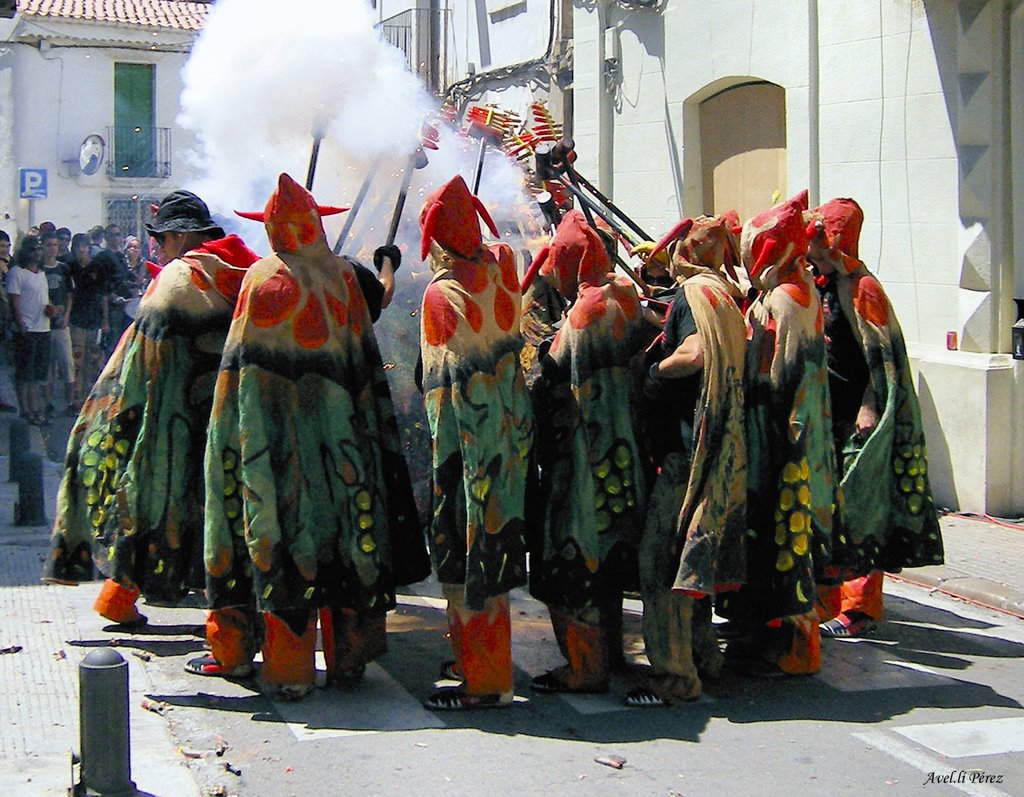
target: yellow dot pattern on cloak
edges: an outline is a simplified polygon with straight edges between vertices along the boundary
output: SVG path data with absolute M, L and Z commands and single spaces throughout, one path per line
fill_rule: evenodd
M 926 495 L 927 454 L 924 446 L 920 444 L 913 444 L 907 443 L 896 445 L 892 462 L 893 471 L 896 477 L 896 486 L 906 502 L 908 511 L 915 516 L 921 514 L 927 503 L 931 503 L 932 499 L 930 495 Z
M 777 572 L 788 572 L 796 566 L 798 560 L 808 555 L 812 531 L 811 508 L 811 495 L 809 483 L 810 472 L 807 457 L 797 462 L 786 463 L 782 470 L 781 486 L 774 515 L 775 525 L 774 541 L 778 548 L 775 565 Z M 802 602 L 806 601 L 798 579 L 795 584 L 796 598 Z
M 222 456 L 222 465 L 224 473 L 223 491 L 224 497 L 224 510 L 232 535 L 240 537 L 244 535 L 244 529 L 241 494 L 240 459 L 239 454 L 231 449 L 226 449 Z
M 615 518 L 636 506 L 637 498 L 633 477 L 633 457 L 630 447 L 623 441 L 619 440 L 612 443 L 608 451 L 592 468 L 594 484 L 596 531 L 603 532 L 610 528 Z
M 81 484 L 87 488 L 86 501 L 93 539 L 99 539 L 105 523 L 113 510 L 111 506 L 115 499 L 118 478 L 124 470 L 131 447 L 129 440 L 121 436 L 124 428 L 120 420 L 115 419 L 107 431 L 95 430 L 89 434 L 79 460 L 78 473 Z M 133 408 L 127 411 L 126 420 L 131 421 L 137 417 L 137 410 Z M 129 526 L 121 530 L 126 537 L 135 534 L 135 526 Z M 108 558 L 113 558 L 115 550 L 111 545 L 108 549 Z

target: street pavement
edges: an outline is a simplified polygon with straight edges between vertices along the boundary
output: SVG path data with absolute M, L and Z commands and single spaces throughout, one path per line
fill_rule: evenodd
M 512 594 L 517 703 L 505 710 L 437 714 L 420 706 L 449 652 L 443 606 L 436 583 L 425 582 L 399 596 L 399 608 L 389 616 L 389 652 L 354 689 L 318 689 L 301 703 L 278 703 L 264 698 L 254 681 L 237 683 L 185 674 L 182 664 L 205 649 L 200 598 L 179 608 L 145 607 L 151 625 L 134 635 L 115 631 L 90 610 L 100 584 L 65 587 L 38 583 L 49 529 L 11 526 L 17 485 L 0 481 L 0 650 L 21 646 L 18 652 L 0 654 L 0 781 L 12 795 L 64 795 L 71 782 L 70 750 L 78 750 L 78 664 L 95 647 L 114 647 L 129 663 L 132 776 L 141 793 L 169 797 L 213 794 L 282 797 L 289 795 L 632 795 L 911 794 L 1024 795 L 1024 529 L 950 515 L 943 519 L 947 564 L 908 571 L 886 580 L 886 620 L 863 640 L 823 640 L 823 670 L 809 678 L 755 680 L 727 672 L 697 701 L 664 709 L 628 709 L 620 703 L 634 676 L 616 677 L 609 696 L 532 695 L 529 678 L 561 663 L 544 608 L 521 590 Z M 625 621 L 627 655 L 642 663 L 639 603 L 629 601 Z M 60 467 L 51 461 L 44 466 L 48 518 L 52 520 Z M 32 430 L 35 450 L 59 449 L 61 429 Z M 0 480 L 8 474 L 6 418 L 0 420 Z M 618 756 L 626 760 L 620 770 L 597 761 Z

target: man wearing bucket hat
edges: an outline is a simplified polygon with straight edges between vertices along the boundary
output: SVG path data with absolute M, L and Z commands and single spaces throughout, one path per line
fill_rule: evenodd
M 198 195 L 176 190 L 161 200 L 147 229 L 169 259 L 142 299 L 134 322 L 127 328 L 86 401 L 73 428 L 58 498 L 58 510 L 44 579 L 71 583 L 92 579 L 94 563 L 107 578 L 94 605 L 97 612 L 125 629 L 147 622 L 134 605 L 141 592 L 151 601 L 174 602 L 190 587 L 204 587 L 202 561 L 205 434 L 211 411 L 214 381 L 242 277 L 257 257 L 236 235 L 226 236 Z

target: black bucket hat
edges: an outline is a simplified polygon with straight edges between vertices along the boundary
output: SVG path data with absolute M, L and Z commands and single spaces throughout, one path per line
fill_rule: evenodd
M 153 236 L 167 232 L 184 233 L 195 232 L 202 233 L 211 232 L 220 237 L 224 237 L 224 230 L 212 218 L 205 202 L 196 195 L 188 191 L 178 190 L 166 196 L 156 207 L 155 216 L 152 222 L 145 225 L 148 233 Z

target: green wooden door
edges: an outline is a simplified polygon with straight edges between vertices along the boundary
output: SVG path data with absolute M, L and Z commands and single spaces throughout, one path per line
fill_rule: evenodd
M 115 132 L 114 139 L 114 177 L 156 177 L 154 86 L 155 66 L 150 64 L 114 63 L 114 90 L 115 94 L 114 113 Z

